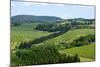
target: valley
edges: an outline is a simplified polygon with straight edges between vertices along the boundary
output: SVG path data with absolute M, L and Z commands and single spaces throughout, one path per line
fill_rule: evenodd
M 22 66 L 26 65 L 30 65 L 47 64 L 63 63 L 80 62 L 91 61 L 95 61 L 95 19 L 89 19 L 79 18 L 67 19 L 63 19 L 58 17 L 54 17 L 50 16 L 51 17 L 45 16 L 41 18 L 41 16 L 33 16 L 19 15 L 11 18 L 11 61 L 13 66 L 17 66 L 22 65 Z M 17 20 L 20 18 L 24 17 L 24 19 Z M 26 18 L 27 16 L 27 19 L 25 19 Z M 35 18 L 36 20 L 33 19 Z

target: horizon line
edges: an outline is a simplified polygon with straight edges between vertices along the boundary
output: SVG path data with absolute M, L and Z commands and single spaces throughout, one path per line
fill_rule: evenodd
M 10 17 L 19 16 L 23 16 L 21 15 L 26 16 L 42 16 L 46 17 L 44 16 L 53 17 L 57 17 L 63 19 L 75 19 L 79 18 L 86 19 L 96 19 L 94 18 L 88 18 L 80 17 L 68 18 L 64 18 L 56 16 L 44 15 L 35 15 L 23 14 L 18 14 L 20 15 L 15 15 L 11 16 L 10 14 Z

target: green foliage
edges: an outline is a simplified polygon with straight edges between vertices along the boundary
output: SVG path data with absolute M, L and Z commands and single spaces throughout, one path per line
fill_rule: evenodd
M 37 25 L 35 29 L 37 30 L 46 31 L 53 32 L 58 31 L 62 31 L 71 29 L 71 25 L 68 23 L 63 24 L 57 23 L 50 23 L 46 24 L 41 24 Z
M 57 37 L 47 40 L 42 43 L 47 44 L 52 44 L 56 45 L 61 47 L 62 45 L 62 43 L 65 43 L 66 46 L 66 42 L 68 46 L 68 43 L 72 42 L 73 40 L 77 39 L 81 36 L 86 36 L 90 34 L 95 34 L 94 31 L 94 29 L 73 29 L 75 30 L 71 30 Z M 70 43 L 69 46 L 70 48 Z M 60 45 L 61 45 L 61 46 L 60 46 Z
M 18 26 L 22 24 L 16 22 L 16 23 L 11 24 L 14 26 Z
M 88 26 L 90 26 L 94 25 L 94 20 L 85 19 L 79 18 L 77 19 L 61 20 L 58 21 L 56 17 L 53 20 L 51 17 L 47 17 L 47 20 L 45 17 L 42 19 L 41 20 L 41 16 L 39 21 L 39 17 L 37 19 L 33 20 L 32 17 L 31 19 L 28 15 L 27 19 L 23 19 L 17 21 L 23 21 L 18 23 L 21 23 L 21 25 L 12 25 L 11 30 L 12 28 L 11 41 L 11 51 L 12 49 L 11 57 L 11 61 L 12 67 L 17 66 L 29 65 L 46 64 L 64 63 L 79 62 L 81 61 L 80 56 L 82 57 L 89 58 L 94 58 L 94 53 L 91 52 L 94 50 L 94 46 L 90 47 L 92 46 L 88 45 L 92 42 L 95 42 L 95 37 L 91 34 L 95 34 L 94 32 L 94 28 L 88 28 Z M 19 18 L 20 17 L 15 18 L 15 22 L 17 18 L 18 20 Z M 52 21 L 56 23 L 48 23 L 51 22 Z M 86 49 L 87 53 L 84 52 Z M 24 18 L 24 16 L 20 16 L 22 17 Z M 43 23 L 46 21 L 47 23 Z M 38 20 L 38 21 L 35 21 L 36 20 Z M 70 49 L 65 49 L 68 48 Z M 74 48 L 71 48 L 72 47 Z
M 85 29 L 83 28 L 88 29 L 95 29 L 95 26 L 93 25 L 77 25 L 77 26 L 73 28 L 78 29 Z
M 61 42 L 58 44 L 63 44 L 61 45 L 67 48 L 77 47 L 89 44 L 93 42 L 95 42 L 95 35 L 93 34 L 89 34 L 91 35 L 83 36 L 79 37 L 79 38 L 72 41 L 71 43 Z
M 94 24 L 94 20 L 90 19 L 91 20 L 87 19 L 70 19 L 70 21 L 68 20 L 57 21 L 56 23 L 49 23 L 41 24 L 37 25 L 35 29 L 37 30 L 46 31 L 53 32 L 57 31 L 68 30 L 72 28 L 79 28 L 77 29 L 82 28 L 87 28 L 94 29 L 94 26 L 88 26 Z
M 92 43 L 91 44 L 78 47 L 68 48 L 70 49 L 65 49 L 61 50 L 61 53 L 65 53 L 74 54 L 78 54 L 78 56 L 83 57 L 83 58 L 82 57 L 82 61 L 83 59 L 84 58 L 89 58 L 95 60 L 95 45 L 96 44 Z M 86 59 L 84 61 L 88 61 Z M 81 59 L 80 59 L 80 60 L 81 60 Z
M 16 59 L 11 61 L 16 65 L 23 65 L 21 66 L 26 65 L 31 65 L 44 64 L 48 64 L 63 63 L 78 62 L 81 60 L 79 59 L 78 55 L 72 55 L 64 54 L 60 54 L 54 45 L 48 45 L 50 46 L 46 45 L 38 45 L 40 46 L 35 46 L 30 49 L 20 49 L 16 51 L 16 57 L 18 58 L 14 58 Z M 19 62 L 16 62 L 16 60 L 19 60 Z
M 25 42 L 25 41 L 20 43 L 19 47 L 17 48 L 21 49 L 25 48 L 29 48 L 33 45 L 31 44 L 37 44 L 49 39 L 51 39 L 63 34 L 68 31 L 70 30 L 70 28 L 68 24 L 65 25 L 67 25 L 63 30 L 56 32 L 53 33 L 49 35 L 41 37 L 42 38 L 37 38 L 34 40 L 28 41 L 30 42 Z
M 31 40 L 35 40 L 34 39 L 42 37 L 50 34 L 50 33 L 45 31 L 41 31 L 33 30 L 33 27 L 34 29 L 37 24 L 35 23 L 31 23 L 29 24 L 22 24 L 19 26 L 12 26 L 11 29 L 11 49 L 14 49 L 19 46 L 20 43 L 26 41 L 27 42 Z
M 61 18 L 53 16 L 41 16 L 27 15 L 15 15 L 17 16 L 12 16 L 11 19 L 12 24 L 14 22 L 20 22 L 21 24 L 26 23 L 39 23 L 37 22 L 42 23 L 50 23 L 55 22 L 59 20 L 63 20 Z

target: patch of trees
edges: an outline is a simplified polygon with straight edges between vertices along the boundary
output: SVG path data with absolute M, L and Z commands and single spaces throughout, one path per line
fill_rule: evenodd
M 41 37 L 42 38 L 38 38 L 34 40 L 28 42 L 24 41 L 26 42 L 21 42 L 18 48 L 21 49 L 28 48 L 32 48 L 30 47 L 34 44 L 37 44 L 49 39 L 56 37 L 63 34 L 68 31 L 69 31 L 71 27 L 70 26 L 66 26 L 66 29 L 64 29 L 60 31 L 55 32 L 49 35 Z
M 20 26 L 22 24 L 18 23 L 13 23 L 10 25 L 15 26 Z
M 66 48 L 77 47 L 85 45 L 89 45 L 91 43 L 95 42 L 95 35 L 93 34 L 85 36 L 78 37 L 80 38 L 74 40 L 70 43 L 66 43 L 65 41 L 59 42 L 58 46 L 59 45 L 62 45 Z
M 90 29 L 95 29 L 95 26 L 83 25 L 78 25 L 72 28 L 79 29 L 85 29 L 83 28 Z
M 61 27 L 59 30 L 60 31 L 57 31 L 49 35 L 41 37 L 42 38 L 38 38 L 34 40 L 32 40 L 28 42 L 21 42 L 18 48 L 20 49 L 29 48 L 34 44 L 37 44 L 49 39 L 51 39 L 58 36 L 63 34 L 71 29 L 73 28 L 71 27 L 75 28 L 79 29 L 77 28 L 81 29 L 79 28 L 90 28 L 94 29 L 94 27 L 84 26 L 79 26 L 76 24 L 70 23 L 72 24 L 66 24 L 63 26 L 63 30 Z M 51 25 L 49 25 L 45 28 L 48 28 L 53 26 L 52 23 Z M 40 25 L 40 29 L 44 29 L 41 27 Z M 79 37 L 82 38 L 84 37 Z M 53 29 L 52 31 L 54 31 Z M 51 29 L 52 29 L 53 28 L 51 28 Z
M 93 42 L 95 42 L 95 35 L 94 35 L 90 34 L 92 35 L 82 36 L 78 39 L 74 40 L 73 41 L 71 44 L 73 46 L 77 46 L 75 47 L 80 46 L 87 45 Z
M 75 27 L 80 28 L 95 28 L 92 26 L 88 26 L 92 24 L 94 25 L 94 21 L 89 20 L 85 21 L 80 21 L 73 19 L 74 20 L 69 20 L 71 21 L 67 20 L 59 21 L 55 23 L 48 23 L 42 24 L 38 24 L 35 29 L 37 30 L 46 31 L 52 32 L 59 31 L 66 29 L 70 26 L 71 28 Z M 67 22 L 69 23 L 66 23 Z M 63 25 L 63 23 L 64 23 L 64 24 Z
M 67 19 L 66 21 L 77 21 L 75 22 L 79 21 L 83 22 L 81 21 L 88 22 L 94 22 L 95 20 L 96 19 L 91 19 L 79 18 L 75 18 L 71 19 Z
M 59 24 L 50 23 L 46 24 L 41 24 L 37 25 L 35 29 L 38 30 L 46 31 L 50 32 L 61 31 L 68 28 L 69 26 L 69 24 L 68 23 L 64 24 Z
M 75 22 L 71 22 L 71 24 L 72 26 L 77 25 L 90 25 L 94 23 L 92 22 L 81 22 L 77 21 L 79 22 L 73 21 Z
M 38 46 L 33 46 L 32 48 L 28 49 L 21 49 L 17 50 L 15 54 L 17 55 L 13 57 L 12 58 L 12 62 L 15 62 L 12 64 L 19 65 L 36 65 L 39 64 L 37 65 L 42 64 L 48 64 L 63 63 L 69 63 L 76 62 L 80 62 L 80 59 L 77 54 L 75 55 L 64 54 L 60 54 L 57 49 L 56 46 L 52 45 L 40 45 Z M 15 61 L 18 60 L 20 61 Z

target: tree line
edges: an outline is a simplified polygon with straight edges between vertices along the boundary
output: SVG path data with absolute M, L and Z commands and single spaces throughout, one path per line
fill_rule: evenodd
M 34 40 L 26 42 L 26 41 L 20 43 L 19 47 L 17 48 L 22 49 L 27 48 L 31 48 L 32 45 L 40 43 L 46 40 L 51 39 L 58 36 L 63 34 L 71 29 L 71 28 L 68 24 L 68 27 L 66 24 L 66 29 L 64 29 L 60 31 L 55 32 L 49 35 L 41 37 L 42 38 L 38 38 Z
M 65 41 L 60 42 L 59 41 L 58 46 L 61 45 L 66 48 L 78 47 L 81 46 L 88 45 L 94 42 L 95 42 L 95 35 L 93 34 L 92 34 L 85 36 L 81 36 L 77 39 L 76 39 L 69 43 Z
M 46 64 L 50 64 L 63 63 L 67 63 L 80 62 L 80 59 L 77 54 L 73 55 L 65 54 L 60 54 L 57 49 L 56 46 L 52 45 L 41 45 L 37 46 L 33 46 L 32 48 L 28 49 L 20 49 L 16 50 L 15 55 L 17 56 L 12 55 L 12 57 L 11 61 L 13 62 L 12 65 L 18 65 L 16 66 L 22 65 L 20 66 L 27 65 L 33 65 Z
M 83 28 L 94 28 L 88 25 L 94 24 L 94 23 L 93 19 L 92 21 L 82 21 L 82 22 L 74 20 L 70 20 L 70 22 L 66 23 L 68 21 L 63 21 L 65 22 L 61 21 L 59 21 L 55 23 L 48 23 L 42 24 L 38 24 L 35 29 L 38 30 L 51 32 L 60 31 L 66 29 L 68 28 L 66 27 L 70 26 L 72 29 L 72 27 Z M 62 22 L 65 23 L 63 25 Z M 59 23 L 58 24 L 58 22 L 59 22 Z
M 74 22 L 75 23 L 67 23 L 63 25 L 59 26 L 57 27 L 59 28 L 55 27 L 55 30 L 53 29 L 52 28 L 53 25 L 52 24 L 48 25 L 50 24 L 42 24 L 44 25 L 38 24 L 41 26 L 38 26 L 41 30 L 46 29 L 43 31 L 46 31 L 47 30 L 50 32 L 51 31 L 54 33 L 51 34 L 46 36 L 40 37 L 42 38 L 37 38 L 37 39 L 26 42 L 25 40 L 25 42 L 21 42 L 18 48 L 21 49 L 26 48 L 30 48 L 33 44 L 37 44 L 49 39 L 51 39 L 58 36 L 63 34 L 71 29 L 76 28 L 90 28 L 94 29 L 94 27 L 85 26 L 83 25 L 79 26 L 79 24 L 78 24 Z M 57 30 L 59 31 L 54 32 L 53 31 L 54 31 Z M 49 30 L 48 29 L 48 27 L 50 29 L 52 30 Z M 45 26 L 46 26 L 46 27 L 45 28 Z M 60 30 L 58 30 L 58 29 L 59 29 Z

